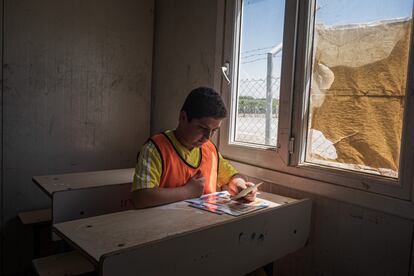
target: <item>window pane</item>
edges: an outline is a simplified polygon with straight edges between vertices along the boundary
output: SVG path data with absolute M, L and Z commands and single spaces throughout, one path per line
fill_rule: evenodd
M 247 0 L 242 2 L 241 28 L 239 35 L 240 47 L 238 53 L 238 68 L 235 86 L 233 88 L 235 105 L 233 117 L 234 121 L 232 132 L 232 142 L 239 142 L 251 144 L 270 146 L 276 146 L 276 140 L 278 120 L 279 100 L 279 85 L 281 62 L 284 10 L 284 1 L 276 0 Z
M 396 178 L 398 174 L 403 117 L 411 27 L 412 0 L 347 0 L 323 1 L 317 0 L 316 5 L 313 44 L 313 63 L 310 94 L 306 155 L 305 160 L 309 162 Z

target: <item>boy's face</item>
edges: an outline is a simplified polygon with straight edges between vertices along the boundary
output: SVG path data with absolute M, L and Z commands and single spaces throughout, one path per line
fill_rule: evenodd
M 180 118 L 179 122 L 181 127 L 183 138 L 186 145 L 185 146 L 192 148 L 199 147 L 210 139 L 214 133 L 218 130 L 221 124 L 222 119 L 217 119 L 210 117 L 204 117 L 199 119 L 193 118 L 190 122 L 185 111 L 181 111 Z

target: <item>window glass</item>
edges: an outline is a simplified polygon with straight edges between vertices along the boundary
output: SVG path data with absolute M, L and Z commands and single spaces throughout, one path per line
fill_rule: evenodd
M 279 90 L 283 33 L 284 9 L 284 1 L 276 0 L 247 0 L 242 2 L 241 25 L 239 36 L 239 48 L 237 52 L 238 65 L 233 90 L 235 108 L 232 115 L 233 122 L 231 132 L 231 142 L 276 147 L 279 103 Z
M 407 70 L 412 22 L 412 1 L 402 0 L 334 0 L 328 1 L 316 0 L 312 56 L 311 84 L 309 96 L 306 152 L 305 162 L 397 178 L 398 174 L 407 76 Z

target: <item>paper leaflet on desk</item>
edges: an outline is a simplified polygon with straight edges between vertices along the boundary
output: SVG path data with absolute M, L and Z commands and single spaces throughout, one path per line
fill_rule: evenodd
M 201 196 L 200 198 L 197 198 L 186 200 L 186 202 L 190 203 L 190 206 L 193 207 L 206 210 L 215 213 L 219 214 L 226 213 L 230 215 L 237 216 L 268 207 L 270 204 L 270 202 L 266 200 L 257 198 L 254 202 L 245 203 L 236 201 L 230 199 L 230 194 L 226 191 L 222 191 Z
M 205 210 L 210 212 L 215 213 L 220 215 L 224 213 L 224 212 L 219 209 L 220 207 L 216 205 L 207 203 L 201 204 L 202 205 L 198 204 L 190 203 L 189 206 Z

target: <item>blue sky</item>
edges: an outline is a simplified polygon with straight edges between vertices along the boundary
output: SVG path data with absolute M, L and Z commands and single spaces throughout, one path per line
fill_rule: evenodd
M 277 45 L 282 42 L 282 37 L 285 0 L 244 0 L 243 5 L 242 40 L 241 49 L 242 63 L 240 67 L 240 78 L 265 78 L 266 74 L 266 54 L 272 47 Z M 413 0 L 317 0 L 317 23 L 322 23 L 326 25 L 336 25 L 351 24 L 373 22 L 386 19 L 398 18 L 411 16 L 413 3 Z M 280 55 L 274 59 L 274 73 L 278 74 L 280 66 Z
M 284 15 L 284 0 L 245 0 L 243 3 L 242 39 L 241 48 L 241 52 L 242 62 L 247 62 L 240 65 L 241 73 L 241 78 L 265 78 L 266 74 L 266 53 L 281 42 L 283 38 L 282 35 Z

